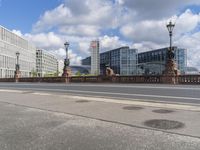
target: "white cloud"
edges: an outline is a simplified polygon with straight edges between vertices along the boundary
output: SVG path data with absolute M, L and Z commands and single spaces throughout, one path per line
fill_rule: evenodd
M 67 21 L 70 21 L 72 17 L 70 10 L 66 7 L 65 8 L 64 4 L 62 4 L 60 5 L 54 9 L 53 10 L 49 10 L 44 13 L 33 27 L 33 32 L 38 32 L 45 31 L 51 29 L 56 26 L 62 25 L 66 20 L 67 18 Z
M 63 38 L 58 35 L 57 35 L 53 32 L 48 32 L 50 33 L 46 33 L 32 34 L 26 34 L 24 35 L 25 37 L 26 38 L 34 43 L 37 47 L 47 49 L 51 49 L 49 50 L 59 48 L 62 46 L 63 46 L 64 41 Z
M 101 51 L 106 51 L 117 48 L 123 46 L 128 46 L 129 43 L 125 42 L 126 41 L 121 41 L 118 36 L 115 36 L 111 37 L 106 35 L 104 36 L 99 38 L 101 47 Z
M 68 35 L 72 35 L 83 36 L 99 36 L 100 34 L 100 30 L 99 32 L 100 27 L 96 26 L 88 25 L 76 25 L 72 26 L 63 26 L 59 28 L 59 32 L 62 33 L 64 33 Z
M 165 26 L 165 21 L 152 21 L 147 20 L 139 22 L 138 22 L 134 24 L 128 24 L 122 27 L 120 31 L 124 36 L 131 39 L 135 42 L 146 41 L 158 42 L 161 43 L 166 42 L 167 34 L 167 30 Z
M 165 45 L 154 43 L 155 42 L 145 41 L 141 41 L 143 42 L 135 43 L 130 47 L 138 49 L 138 52 L 143 52 L 152 50 L 161 48 L 169 46 L 167 45 L 163 44 Z
M 121 21 L 124 20 L 123 17 L 120 12 L 122 11 L 120 6 L 116 4 L 115 4 L 110 0 L 86 0 L 84 1 L 75 0 L 71 1 L 68 1 L 64 4 L 59 5 L 59 6 L 52 10 L 47 11 L 44 13 L 33 27 L 33 31 L 36 32 L 47 31 L 53 29 L 66 33 L 74 35 L 91 36 L 96 36 L 100 35 L 100 31 L 101 29 L 110 28 L 114 28 L 118 27 Z
M 161 0 L 120 0 L 124 7 L 126 7 L 133 12 L 135 12 L 136 16 L 135 16 L 137 20 L 146 20 L 153 19 L 153 20 L 162 19 L 171 16 L 180 12 L 180 10 L 184 8 L 189 5 L 200 5 L 200 0 L 169 0 L 165 1 Z
M 176 26 L 174 30 L 174 44 L 180 47 L 188 48 L 188 60 L 189 64 L 200 67 L 199 61 L 199 53 L 200 49 L 197 42 L 200 41 L 199 34 L 200 31 L 195 30 L 200 23 L 200 14 L 194 13 L 189 9 L 181 13 L 188 5 L 200 5 L 200 0 L 171 0 L 167 1 L 155 0 L 115 0 L 115 2 L 112 0 L 65 0 L 64 3 L 53 9 L 45 12 L 33 26 L 33 33 L 24 36 L 34 42 L 37 46 L 51 50 L 55 49 L 58 54 L 63 56 L 66 54 L 63 50 L 63 44 L 66 40 L 70 43 L 72 63 L 80 63 L 80 59 L 82 55 L 89 55 L 89 45 L 91 40 L 99 39 L 101 44 L 101 50 L 104 51 L 116 48 L 122 46 L 132 45 L 133 48 L 137 48 L 141 51 L 145 51 L 165 47 L 169 45 L 169 37 L 166 25 L 171 17 L 176 21 Z M 114 29 L 121 34 L 117 36 L 109 34 L 105 31 L 110 31 L 110 29 Z M 198 55 L 192 56 L 196 52 Z M 13 31 L 19 34 L 21 32 Z
M 14 30 L 16 29 L 12 30 L 13 33 L 21 37 L 23 36 L 23 35 L 20 30 Z
M 175 32 L 175 34 L 179 36 L 180 38 L 181 34 L 191 33 L 189 32 L 191 32 L 197 27 L 200 22 L 200 14 L 196 14 L 192 13 L 193 12 L 189 9 L 187 10 L 177 18 Z

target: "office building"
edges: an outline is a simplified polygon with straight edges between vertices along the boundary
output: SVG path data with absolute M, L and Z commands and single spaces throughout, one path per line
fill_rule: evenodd
M 99 41 L 92 41 L 90 44 L 91 58 L 91 74 L 95 75 L 99 75 L 100 73 L 100 67 L 99 48 L 100 44 L 99 46 Z
M 194 67 L 186 67 L 186 73 L 184 74 L 189 75 L 199 75 L 200 74 L 200 70 L 199 72 L 198 68 Z
M 162 75 L 164 70 L 165 70 L 165 66 L 167 61 L 167 54 L 168 48 L 161 48 L 163 49 L 158 49 L 141 53 L 138 54 L 138 74 L 143 75 Z M 182 49 L 177 47 L 174 47 L 175 59 L 174 57 L 175 61 L 178 71 L 179 70 L 181 74 L 185 74 L 186 70 L 187 62 L 187 56 L 186 49 Z
M 57 62 L 58 76 L 62 76 L 64 67 L 64 62 L 60 57 L 60 60 L 59 58 Z
M 131 49 L 128 47 L 119 47 L 121 48 L 114 49 L 100 54 L 100 66 L 101 74 L 105 74 L 105 70 L 108 65 L 113 70 L 115 74 L 124 75 L 136 75 L 137 73 L 137 49 Z M 82 65 L 91 65 L 91 57 L 87 57 L 87 58 L 82 60 Z
M 36 66 L 37 76 L 40 77 L 57 76 L 58 74 L 58 61 L 56 57 L 52 54 L 51 53 L 44 50 L 38 49 L 36 52 Z
M 19 58 L 19 62 L 21 75 L 19 76 L 24 77 L 31 77 L 33 73 L 33 72 L 36 68 L 36 48 L 30 43 L 25 39 L 17 35 L 5 28 L 1 26 L 0 27 L 0 78 L 13 78 L 15 73 L 16 66 L 17 60 L 16 56 L 16 52 L 18 52 L 20 53 Z

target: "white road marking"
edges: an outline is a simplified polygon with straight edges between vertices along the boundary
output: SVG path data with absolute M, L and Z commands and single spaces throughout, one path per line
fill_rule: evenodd
M 159 103 L 159 101 L 150 102 L 144 101 L 138 100 L 140 99 L 126 100 L 122 100 L 110 98 L 94 97 L 82 96 L 64 95 L 59 95 L 59 97 L 68 98 L 68 99 L 83 100 L 96 101 L 101 102 L 112 103 L 121 104 L 134 105 L 150 107 L 167 108 L 184 110 L 199 111 L 200 111 L 200 106 L 196 106 L 183 104 L 179 103 L 174 104 L 166 103 Z M 25 91 L 15 90 L 0 90 L 0 92 L 9 92 L 18 93 L 22 93 Z M 39 93 L 29 93 L 31 94 L 45 96 L 50 96 L 54 94 L 46 93 L 41 93 L 37 92 Z
M 49 96 L 53 94 L 45 93 L 39 93 L 33 92 L 35 93 L 31 93 L 31 94 L 44 96 Z
M 95 101 L 102 102 L 113 103 L 120 104 L 135 105 L 140 106 L 153 107 L 166 108 L 186 110 L 196 111 L 200 111 L 200 107 L 198 106 L 187 105 L 179 104 L 173 104 L 163 103 L 159 103 L 140 101 L 136 99 L 133 100 L 135 101 L 125 100 L 108 99 L 106 98 L 87 97 L 73 96 L 66 96 L 66 98 L 71 98 L 79 100 L 84 100 L 86 99 L 90 101 Z
M 5 92 L 18 93 L 22 93 L 24 91 L 14 90 L 8 90 L 0 89 L 0 92 Z
M 174 86 L 170 85 L 172 86 L 166 86 L 168 85 L 165 86 L 161 85 L 163 86 L 157 85 L 159 86 L 141 85 L 137 85 L 131 84 L 133 85 L 127 84 L 126 85 L 120 84 L 91 84 L 86 83 L 80 84 L 76 83 L 64 84 L 59 84 L 43 83 L 33 83 L 29 84 L 23 83 L 18 85 L 43 85 L 53 87 L 68 87 L 66 86 L 73 87 L 111 87 L 115 88 L 117 87 L 128 88 L 132 88 L 149 89 L 172 89 L 189 90 L 200 90 L 200 85 L 199 87 L 196 85 L 192 87 L 186 87 Z M 9 85 L 7 84 L 0 84 L 3 85 Z M 16 85 L 15 83 L 14 85 Z
M 45 88 L 47 89 L 37 88 L 25 88 L 27 89 L 21 88 L 15 88 L 17 89 L 24 90 L 28 89 L 26 90 L 32 90 L 45 91 L 49 92 L 48 91 L 65 92 L 71 92 L 78 93 L 97 94 L 115 95 L 131 96 L 146 97 L 158 98 L 173 99 L 179 99 L 183 100 L 181 99 L 190 100 L 195 100 L 200 101 L 200 98 L 186 97 L 169 96 L 158 95 L 154 95 L 138 94 L 122 93 L 105 92 L 89 91 L 74 90 L 60 89 L 49 89 Z

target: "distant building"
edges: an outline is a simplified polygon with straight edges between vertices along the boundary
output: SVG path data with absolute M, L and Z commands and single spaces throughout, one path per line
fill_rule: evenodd
M 99 41 L 92 41 L 90 45 L 91 55 L 91 74 L 95 75 L 99 75 L 100 73 L 100 62 L 99 58 L 100 60 L 99 55 L 99 48 L 100 44 L 99 46 Z
M 186 73 L 184 74 L 193 75 L 199 75 L 200 73 L 200 72 L 197 68 L 193 67 L 186 67 Z
M 57 62 L 58 76 L 62 76 L 64 67 L 64 61 L 62 60 L 60 58 Z
M 82 75 L 86 75 L 90 74 L 91 67 L 87 66 L 70 66 L 70 67 L 72 71 L 72 75 L 80 75 L 78 74 Z
M 138 54 L 138 74 L 149 75 L 159 75 L 163 74 L 164 69 L 165 71 L 165 67 L 167 60 L 167 54 L 168 48 L 161 48 L 163 49 L 158 49 L 141 53 Z M 175 60 L 177 67 L 181 74 L 185 74 L 186 70 L 187 62 L 187 56 L 186 49 L 182 49 L 180 48 L 174 47 L 175 56 Z
M 52 54 L 44 50 L 37 50 L 36 53 L 36 66 L 37 76 L 41 77 L 50 76 L 54 76 L 58 74 L 58 61 L 56 57 Z
M 101 74 L 104 74 L 105 72 L 106 67 L 108 66 L 112 69 L 113 69 L 115 74 L 126 75 L 136 75 L 137 73 L 137 49 L 131 49 L 128 47 L 119 47 L 121 48 L 114 49 L 100 54 L 100 66 Z M 91 57 L 87 57 L 87 58 L 82 60 L 82 65 L 91 65 Z
M 16 52 L 19 52 L 20 54 L 19 59 L 19 63 L 20 67 L 21 77 L 31 77 L 36 69 L 36 48 L 30 43 L 25 39 L 17 35 L 5 28 L 1 26 L 0 27 L 0 78 L 13 78 L 15 73 L 15 67 L 17 62 L 16 57 Z

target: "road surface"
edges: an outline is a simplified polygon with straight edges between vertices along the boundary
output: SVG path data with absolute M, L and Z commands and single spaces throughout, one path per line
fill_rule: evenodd
M 199 121 L 200 109 L 199 100 L 200 95 L 198 86 L 163 85 L 113 84 L 70 84 L 10 83 L 0 83 L 0 149 L 3 150 L 62 150 L 162 150 L 196 150 L 200 149 L 200 119 Z
M 34 84 L 26 83 L 0 83 L 0 89 L 14 89 L 35 91 L 56 92 L 64 93 L 68 94 L 97 96 L 106 97 L 134 100 L 134 99 L 146 101 L 150 101 L 167 102 L 169 103 L 174 102 L 181 103 L 200 104 L 200 86 L 198 85 L 174 85 L 152 84 L 72 84 L 52 84 L 38 83 Z

